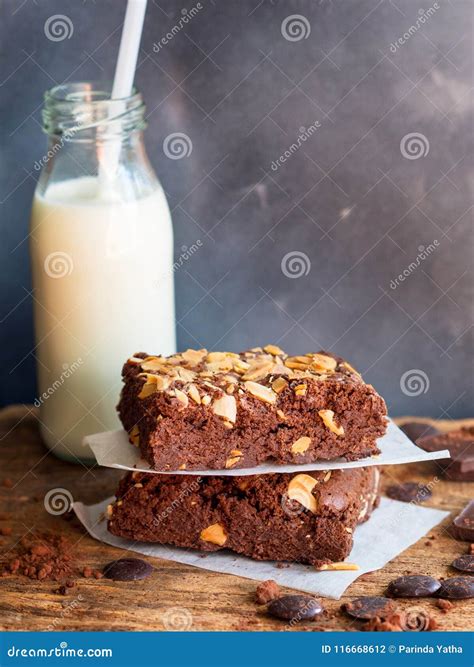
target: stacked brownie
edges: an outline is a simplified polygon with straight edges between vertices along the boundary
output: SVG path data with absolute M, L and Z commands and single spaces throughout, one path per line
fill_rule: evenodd
M 365 384 L 359 373 L 341 358 L 325 352 L 290 357 L 277 347 L 272 345 L 238 354 L 193 349 L 167 358 L 136 353 L 123 367 L 124 384 L 118 410 L 131 442 L 137 446 L 153 471 L 232 470 L 254 467 L 264 463 L 293 464 L 330 461 L 339 456 L 352 461 L 379 453 L 376 441 L 386 430 L 386 404 L 370 385 Z M 258 560 L 295 561 L 319 566 L 346 558 L 352 547 L 352 535 L 357 524 L 367 519 L 378 501 L 378 472 L 374 467 L 328 471 L 225 476 L 217 474 L 207 476 L 130 472 L 119 484 L 116 501 L 109 509 L 109 532 L 129 539 L 211 551 L 226 548 Z

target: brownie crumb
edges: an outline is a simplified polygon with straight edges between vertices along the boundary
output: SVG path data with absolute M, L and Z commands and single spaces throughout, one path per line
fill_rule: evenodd
M 4 478 L 2 482 L 2 485 L 7 488 L 12 488 L 14 484 L 13 485 L 13 481 L 9 478 Z
M 68 590 L 66 586 L 65 585 L 61 585 L 61 586 L 54 590 L 53 589 L 53 593 L 54 593 L 65 596 L 66 595 L 67 595 Z
M 10 536 L 12 533 L 12 528 L 8 526 L 3 526 L 5 527 L 0 527 L 0 535 L 5 536 Z
M 70 544 L 64 536 L 48 533 L 35 533 L 30 537 L 22 539 L 14 558 L 2 568 L 2 577 L 11 574 L 23 575 L 32 579 L 57 581 L 72 574 L 74 565 L 74 560 Z
M 273 580 L 267 580 L 260 583 L 256 590 L 256 603 L 261 605 L 266 604 L 271 601 L 281 596 L 280 588 L 277 583 Z
M 104 575 L 101 571 L 87 566 L 83 568 L 82 573 L 84 578 L 92 578 L 99 579 L 103 578 Z
M 454 607 L 453 603 L 452 603 L 448 600 L 441 598 L 437 600 L 436 605 L 439 608 L 444 612 L 442 613 L 446 613 Z
M 383 632 L 404 631 L 405 615 L 399 612 L 396 612 L 384 619 L 377 617 L 373 618 L 363 625 L 361 629 L 364 631 L 379 631 Z

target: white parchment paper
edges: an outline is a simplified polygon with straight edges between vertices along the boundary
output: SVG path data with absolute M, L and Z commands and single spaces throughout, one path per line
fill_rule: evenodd
M 378 440 L 378 446 L 381 451 L 379 455 L 349 462 L 342 459 L 298 465 L 270 463 L 251 468 L 212 470 L 158 471 L 150 469 L 149 464 L 141 458 L 139 449 L 128 442 L 128 433 L 124 430 L 105 432 L 84 437 L 84 443 L 91 448 L 99 465 L 126 470 L 165 474 L 177 474 L 207 476 L 243 476 L 259 474 L 284 473 L 352 468 L 382 465 L 404 464 L 421 461 L 450 458 L 449 450 L 426 452 L 412 443 L 410 439 L 390 419 L 386 434 Z
M 108 532 L 104 512 L 112 497 L 98 504 L 89 507 L 77 501 L 73 507 L 76 514 L 91 536 L 104 543 L 129 551 L 198 567 L 210 571 L 236 575 L 257 580 L 273 579 L 281 585 L 326 597 L 339 599 L 349 585 L 361 575 L 380 568 L 422 537 L 449 514 L 448 512 L 382 498 L 380 507 L 375 510 L 370 519 L 355 530 L 353 549 L 347 561 L 358 565 L 360 569 L 355 571 L 317 571 L 311 566 L 292 564 L 287 568 L 281 569 L 273 562 L 254 561 L 226 550 L 213 553 L 200 552 L 167 546 L 130 541 L 115 536 Z

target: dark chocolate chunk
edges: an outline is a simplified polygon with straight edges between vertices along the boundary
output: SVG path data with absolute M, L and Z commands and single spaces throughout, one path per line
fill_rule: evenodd
M 439 597 L 447 599 L 466 599 L 474 597 L 474 577 L 466 576 L 462 576 L 458 577 L 454 577 L 446 579 L 441 582 L 441 586 L 437 593 Z
M 458 570 L 463 572 L 474 573 L 474 555 L 470 554 L 465 554 L 455 559 L 452 563 L 452 567 Z
M 393 602 L 389 599 L 385 597 L 365 597 L 357 598 L 345 604 L 341 607 L 346 613 L 354 618 L 366 620 L 376 618 L 385 618 L 391 614 L 394 610 Z
M 286 595 L 271 601 L 266 609 L 270 615 L 280 619 L 296 622 L 303 620 L 311 620 L 318 616 L 324 610 L 319 601 L 312 597 L 304 595 Z
M 439 589 L 441 585 L 440 582 L 432 577 L 424 575 L 406 575 L 393 580 L 388 587 L 388 593 L 394 597 L 429 597 L 435 594 Z
M 421 503 L 431 498 L 432 494 L 431 490 L 425 485 L 415 482 L 406 482 L 404 483 L 389 486 L 386 490 L 386 495 L 390 498 L 404 502 L 408 502 Z
M 450 528 L 451 533 L 455 539 L 472 542 L 474 541 L 474 500 L 471 500 L 464 508 L 458 516 L 456 516 Z
M 418 422 L 408 422 L 400 426 L 400 428 L 407 436 L 411 440 L 415 443 L 419 438 L 437 435 L 440 433 L 438 429 L 429 424 Z
M 153 567 L 141 559 L 131 558 L 124 558 L 108 563 L 104 568 L 103 574 L 107 578 L 119 581 L 129 581 L 147 578 L 153 571 Z
M 451 458 L 436 461 L 436 464 L 441 467 L 442 475 L 449 479 L 457 481 L 474 481 L 474 426 L 440 434 L 436 436 L 425 437 L 418 440 L 416 444 L 426 451 L 432 452 L 446 449 L 450 451 Z

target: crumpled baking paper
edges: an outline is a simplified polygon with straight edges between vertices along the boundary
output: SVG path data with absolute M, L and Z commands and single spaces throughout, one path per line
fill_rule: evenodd
M 99 465 L 107 467 L 153 473 L 194 475 L 201 476 L 243 476 L 261 474 L 303 472 L 308 471 L 327 470 L 410 463 L 414 462 L 450 458 L 449 450 L 426 452 L 417 446 L 395 425 L 393 421 L 389 420 L 387 431 L 383 437 L 379 438 L 377 444 L 382 453 L 378 455 L 350 462 L 340 459 L 298 465 L 267 463 L 257 467 L 217 470 L 202 470 L 158 471 L 150 469 L 149 465 L 140 455 L 140 450 L 128 442 L 128 433 L 124 430 L 110 431 L 84 437 L 84 443 L 91 448 Z
M 98 504 L 87 506 L 79 502 L 73 504 L 74 511 L 90 535 L 101 542 L 132 552 L 169 560 L 211 571 L 236 575 L 257 580 L 274 579 L 279 585 L 338 600 L 349 585 L 364 573 L 380 569 L 388 562 L 421 538 L 447 516 L 448 512 L 384 498 L 369 520 L 357 527 L 354 533 L 354 546 L 346 562 L 358 564 L 359 570 L 335 571 L 317 571 L 314 567 L 292 563 L 288 568 L 280 569 L 275 562 L 256 561 L 225 550 L 211 553 L 127 540 L 117 537 L 108 532 L 105 516 L 106 508 L 114 499 L 110 498 Z

